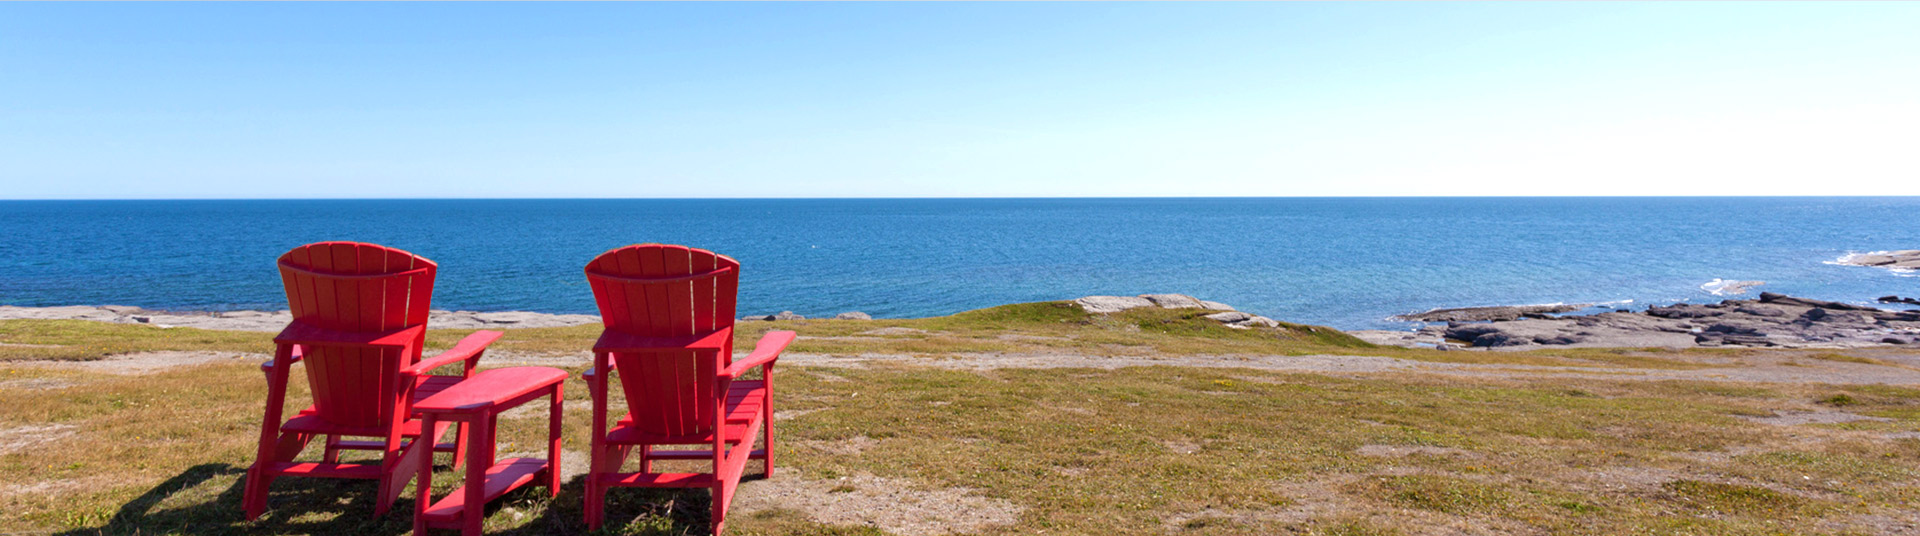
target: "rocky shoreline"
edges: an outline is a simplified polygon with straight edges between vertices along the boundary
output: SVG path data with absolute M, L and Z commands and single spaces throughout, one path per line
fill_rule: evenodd
M 1499 307 L 1444 310 L 1403 317 L 1435 318 L 1438 323 L 1410 331 L 1355 331 L 1349 333 L 1376 344 L 1447 349 L 1481 348 L 1520 349 L 1547 347 L 1777 347 L 1794 348 L 1920 345 L 1920 310 L 1898 311 L 1761 292 L 1759 299 L 1723 301 L 1715 304 L 1680 304 L 1650 307 L 1644 311 L 1617 311 L 1586 315 L 1554 316 L 1546 313 L 1559 311 L 1521 307 Z M 1911 298 L 1882 297 L 1881 303 L 1910 303 Z
M 1897 270 L 1920 271 L 1920 250 L 1900 250 L 1850 255 L 1839 260 L 1838 264 L 1875 267 Z
M 1589 304 L 1476 307 L 1436 310 L 1393 317 L 1397 320 L 1429 323 L 1421 328 L 1406 331 L 1360 330 L 1347 332 L 1375 344 L 1438 349 L 1524 349 L 1548 347 L 1780 347 L 1791 348 L 1920 345 L 1920 309 L 1900 311 L 1765 293 L 1755 300 L 1732 299 L 1713 304 L 1681 304 L 1580 315 L 1560 315 L 1593 307 Z M 288 311 L 181 312 L 148 310 L 130 305 L 37 307 L 0 306 L 0 319 L 71 319 L 130 324 L 222 330 L 275 332 L 292 320 Z M 1229 305 L 1178 294 L 1144 294 L 1135 296 L 1085 296 L 1071 302 L 1092 314 L 1109 314 L 1142 307 L 1209 310 L 1203 317 L 1234 329 L 1273 328 L 1282 323 L 1266 317 L 1240 311 Z M 599 323 L 596 315 L 432 310 L 428 325 L 449 329 L 484 329 L 560 327 Z M 742 317 L 742 321 L 801 320 L 806 318 L 784 310 L 777 314 Z M 1880 303 L 1920 305 L 1920 299 L 1885 295 Z M 848 312 L 833 317 L 839 320 L 871 320 L 866 313 Z

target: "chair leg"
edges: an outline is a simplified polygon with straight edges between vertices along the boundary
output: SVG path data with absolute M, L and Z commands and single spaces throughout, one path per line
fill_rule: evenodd
M 266 505 L 267 492 L 272 479 L 266 472 L 263 466 L 267 461 L 261 460 L 248 470 L 243 490 L 243 507 L 246 521 L 256 521 L 264 512 Z
M 327 434 L 325 442 L 325 446 L 322 459 L 324 463 L 339 463 L 339 455 L 340 451 L 339 444 L 339 436 L 335 434 Z
M 763 472 L 765 477 L 770 478 L 774 475 L 774 437 L 773 428 L 774 424 L 769 405 L 761 406 L 768 412 L 762 418 L 764 425 L 762 442 L 764 454 L 763 465 Z
M 653 445 L 640 445 L 639 471 L 643 473 L 653 473 L 653 460 L 652 455 Z
M 712 499 L 710 529 L 712 535 L 718 536 L 723 533 L 726 514 L 726 483 L 724 479 L 714 484 L 712 488 Z
M 598 474 L 590 472 L 587 476 L 584 494 L 584 515 L 589 531 L 598 531 L 602 525 L 604 514 L 604 489 L 598 482 Z

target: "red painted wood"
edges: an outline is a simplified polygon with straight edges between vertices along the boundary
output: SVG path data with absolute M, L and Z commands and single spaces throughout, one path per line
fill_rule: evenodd
M 764 459 L 771 471 L 771 452 L 752 449 L 756 434 L 772 445 L 770 381 L 732 382 L 732 378 L 751 368 L 760 368 L 768 379 L 779 354 L 793 339 L 792 331 L 771 333 L 747 359 L 732 367 L 733 329 L 740 266 L 737 261 L 709 251 L 670 245 L 648 244 L 616 248 L 597 257 L 584 268 L 606 329 L 595 347 L 594 367 L 585 374 L 594 402 L 585 514 L 590 528 L 597 530 L 604 516 L 605 489 L 609 487 L 710 487 L 714 494 L 713 527 L 716 533 L 724 527 L 725 509 L 749 459 Z M 653 459 L 690 459 L 700 456 L 712 463 L 709 473 L 652 474 Z M 610 431 L 607 427 L 608 383 L 617 376 L 628 406 Z M 620 473 L 624 458 L 636 447 L 641 452 L 640 473 Z M 705 451 L 655 451 L 654 445 L 711 444 Z
M 484 371 L 470 377 L 456 385 L 425 399 L 415 402 L 414 409 L 419 412 L 471 412 L 509 404 L 516 399 L 532 394 L 544 395 L 550 387 L 565 380 L 567 373 L 559 369 L 547 367 L 511 367 Z
M 509 458 L 495 463 L 485 471 L 482 495 L 486 501 L 491 501 L 518 487 L 534 481 L 535 477 L 547 468 L 547 460 L 531 458 Z M 468 492 L 467 486 L 462 486 L 431 506 L 422 514 L 431 526 L 457 527 L 463 516 L 467 502 Z
M 603 485 L 621 487 L 705 487 L 714 485 L 714 476 L 709 473 L 624 473 L 615 475 L 604 475 L 599 479 Z
M 371 244 L 348 242 L 323 242 L 297 247 L 278 257 L 280 275 L 294 320 L 276 339 L 275 361 L 262 365 L 268 379 L 268 399 L 262 422 L 260 448 L 242 495 L 248 520 L 265 511 L 268 486 L 280 475 L 374 478 L 381 483 L 374 514 L 382 514 L 414 475 L 412 456 L 403 455 L 403 448 L 423 452 L 454 450 L 456 461 L 463 457 L 460 440 L 450 446 L 437 443 L 447 426 L 434 426 L 424 435 L 412 408 L 412 402 L 447 389 L 461 378 L 428 376 L 406 367 L 420 362 L 436 264 L 404 251 Z M 314 404 L 290 419 L 281 421 L 291 364 L 303 363 Z M 433 362 L 465 361 L 469 371 L 498 332 L 479 332 Z M 336 464 L 339 449 L 382 450 L 380 463 Z M 293 462 L 312 437 L 326 437 L 321 462 Z M 353 440 L 344 437 L 370 437 L 377 441 Z

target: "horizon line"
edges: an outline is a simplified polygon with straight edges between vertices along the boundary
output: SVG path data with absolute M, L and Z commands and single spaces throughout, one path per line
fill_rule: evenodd
M 1613 195 L 1326 195 L 1300 196 L 899 196 L 819 197 L 263 197 L 103 198 L 0 198 L 0 202 L 79 202 L 102 201 L 388 201 L 525 200 L 583 201 L 682 200 L 690 201 L 755 200 L 1084 200 L 1249 199 L 1688 199 L 1775 198 L 1920 198 L 1920 194 L 1855 195 L 1785 194 L 1711 195 L 1665 195 L 1617 194 Z

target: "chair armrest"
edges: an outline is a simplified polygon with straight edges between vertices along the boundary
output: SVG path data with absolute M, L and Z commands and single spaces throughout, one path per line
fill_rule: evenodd
M 304 356 L 303 348 L 299 345 L 294 345 L 290 353 L 289 364 L 300 362 Z M 267 360 L 260 365 L 261 371 L 266 372 L 271 371 L 274 365 L 274 360 Z
M 728 345 L 733 328 L 729 326 L 714 331 L 685 336 L 669 337 L 646 337 L 633 335 L 609 329 L 604 330 L 592 349 L 596 352 L 634 352 L 684 350 L 701 351 L 730 351 Z
M 488 346 L 505 334 L 499 331 L 480 330 L 473 333 L 460 340 L 454 347 L 431 358 L 424 359 L 402 371 L 408 374 L 424 374 L 442 366 L 461 361 L 474 360 L 467 368 L 471 369 Z
M 792 343 L 797 337 L 797 333 L 792 331 L 772 331 L 767 333 L 757 342 L 754 350 L 746 357 L 731 364 L 720 376 L 728 379 L 737 378 L 752 369 L 763 365 L 771 366 L 788 345 Z
M 295 320 L 273 339 L 276 343 L 312 346 L 336 346 L 374 348 L 409 348 L 424 334 L 426 328 L 424 325 L 383 332 L 352 332 L 321 328 L 300 322 Z

